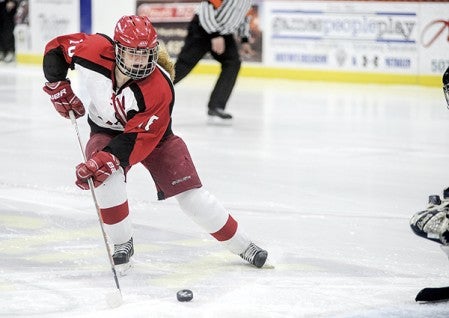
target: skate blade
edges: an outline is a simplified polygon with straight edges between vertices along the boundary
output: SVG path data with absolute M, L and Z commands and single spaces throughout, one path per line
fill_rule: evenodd
M 275 269 L 275 265 L 274 267 L 273 263 L 269 262 L 271 261 L 267 259 L 265 263 L 261 268 L 262 269 Z
M 233 121 L 232 119 L 222 119 L 216 116 L 208 116 L 207 124 L 209 125 L 218 126 L 231 126 Z

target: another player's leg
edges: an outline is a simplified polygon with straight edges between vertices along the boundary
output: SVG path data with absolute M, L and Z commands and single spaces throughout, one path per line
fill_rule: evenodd
M 133 235 L 132 223 L 129 215 L 129 211 L 126 188 L 125 171 L 121 167 L 117 172 L 113 173 L 104 183 L 95 189 L 96 196 L 105 230 L 110 242 L 114 248 L 112 257 L 118 273 L 124 274 L 131 264 L 130 259 L 134 253 L 132 233 Z M 112 137 L 104 134 L 95 134 L 90 139 L 86 147 L 86 153 L 88 157 L 106 146 Z
M 185 39 L 183 46 L 180 52 L 177 57 L 175 64 L 175 78 L 173 82 L 175 85 L 188 75 L 191 71 L 203 57 L 210 49 L 210 39 L 208 35 L 204 29 L 199 25 L 199 21 L 196 15 L 189 24 L 188 29 L 188 34 Z
M 210 124 L 227 125 L 232 124 L 232 115 L 226 112 L 225 111 L 228 101 L 234 88 L 241 65 L 241 61 L 237 46 L 233 36 L 231 35 L 224 36 L 225 42 L 225 49 L 224 53 L 219 55 L 211 51 L 212 56 L 221 64 L 221 70 L 219 76 L 212 92 L 211 93 L 208 105 L 208 121 Z

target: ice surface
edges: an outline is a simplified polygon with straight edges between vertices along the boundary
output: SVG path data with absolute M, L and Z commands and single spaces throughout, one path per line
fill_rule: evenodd
M 115 287 L 93 203 L 89 192 L 78 190 L 74 184 L 74 168 L 81 158 L 71 122 L 57 115 L 42 88 L 44 81 L 40 67 L 4 66 L 0 67 L 0 267 L 0 317 L 276 317 L 449 317 L 449 305 L 445 303 L 426 305 L 414 303 L 415 294 L 424 286 L 449 286 L 448 260 L 435 243 L 414 236 L 407 224 L 411 214 L 425 208 L 428 194 L 437 194 L 449 184 L 449 115 L 441 89 L 411 86 L 358 85 L 240 78 L 228 109 L 236 117 L 233 127 L 206 126 L 206 105 L 215 77 L 191 75 L 178 85 L 173 128 L 187 143 L 205 187 L 218 197 L 257 243 L 268 250 L 275 269 L 255 269 L 226 250 L 186 217 L 173 199 L 158 203 L 151 178 L 140 166 L 133 167 L 129 175 L 129 201 L 135 226 L 135 262 L 130 275 L 120 278 L 124 304 L 111 310 L 104 299 Z M 176 291 L 190 288 L 196 297 L 188 304 L 176 301 Z M 88 131 L 85 120 L 78 122 L 85 143 Z M 75 90 L 83 95 L 75 74 L 71 74 Z

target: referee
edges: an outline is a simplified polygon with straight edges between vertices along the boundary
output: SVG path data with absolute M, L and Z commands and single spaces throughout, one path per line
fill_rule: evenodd
M 203 0 L 199 5 L 196 13 L 188 27 L 188 33 L 184 41 L 184 45 L 177 59 L 175 66 L 175 84 L 187 76 L 190 72 L 206 53 L 210 52 L 213 58 L 221 64 L 221 71 L 210 97 L 208 105 L 208 115 L 210 123 L 223 124 L 230 124 L 233 116 L 224 110 L 234 87 L 241 65 L 240 56 L 234 34 L 238 33 L 242 43 L 241 50 L 246 55 L 255 54 L 248 41 L 249 35 L 249 18 L 247 14 L 251 6 L 251 0 Z

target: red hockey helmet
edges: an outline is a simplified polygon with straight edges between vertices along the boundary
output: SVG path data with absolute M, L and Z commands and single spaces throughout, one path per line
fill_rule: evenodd
M 147 16 L 123 16 L 117 23 L 115 28 L 114 35 L 116 58 L 116 63 L 120 71 L 127 76 L 133 79 L 140 79 L 146 77 L 152 73 L 156 65 L 158 53 L 158 47 L 157 34 L 150 21 Z

